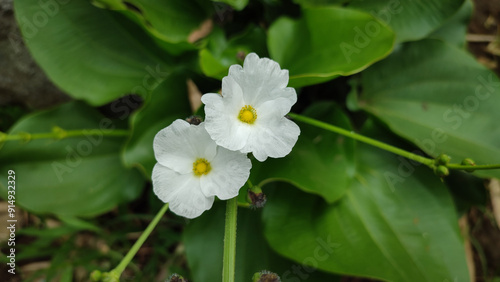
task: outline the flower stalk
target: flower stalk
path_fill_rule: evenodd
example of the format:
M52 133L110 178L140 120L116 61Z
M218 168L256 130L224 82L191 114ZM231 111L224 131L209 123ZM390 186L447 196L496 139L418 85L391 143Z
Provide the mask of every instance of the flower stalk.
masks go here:
M32 140L41 139L61 139L73 137L79 137L92 135L93 136L116 136L114 137L128 136L131 132L128 130L122 130L114 129L110 130L98 129L68 130L65 130L57 126L52 129L52 132L40 133L31 133L21 132L14 134L7 134L0 131L0 142L7 141L21 141L28 142Z
M167 202L160 210L139 238L118 265L111 271L107 273L103 273L101 276L99 272L94 272L90 275L95 275L96 277L92 276L94 281L99 281L99 279L102 281L118 281L122 273L138 251L154 229L167 210L168 210L169 205Z
M236 240L237 218L237 213L238 203L237 196L233 198L228 200L226 208L225 231L224 240L223 267L222 280L224 282L235 282L235 272Z
M340 134L345 136L365 143L393 153L404 157L408 159L422 163L432 169L436 168L436 161L433 159L424 157L376 140L359 134L315 119L297 114L293 113L289 113L288 115L295 120L302 122L336 133ZM477 165L451 164L446 163L439 165L449 169L464 170L470 171L477 170L500 169L500 164Z

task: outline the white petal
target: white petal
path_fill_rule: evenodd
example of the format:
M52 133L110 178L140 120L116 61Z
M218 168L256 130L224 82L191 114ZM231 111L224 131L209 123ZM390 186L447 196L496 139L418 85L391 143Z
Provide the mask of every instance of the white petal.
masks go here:
M276 99L280 98L284 98L288 100L291 105L294 105L297 101L297 96L296 91L294 88L290 87L287 87L283 89L277 89L273 92L271 96L274 97L276 97Z
M275 99L283 96L284 94L280 92L287 86L289 77L288 70L281 70L278 63L267 58L259 58L254 52L246 56L243 68L237 65L234 65L230 67L228 76L233 78L235 82L239 85L243 92L243 96L246 103L254 106L259 106L260 102L263 101Z
M178 119L169 126L163 129L155 136L153 145L156 159L161 164L180 173L186 173L192 170L193 162L199 157L210 159L215 155L216 148L216 144L212 142L210 137L206 131L203 124L197 125L191 125L185 121Z
M226 200L237 196L240 188L245 184L249 177L250 171L252 164L245 154L238 152L232 151L219 147L216 157L212 160L211 165L212 169L208 174L201 177L201 188L205 196L216 196L222 200Z
M197 154L198 152L197 158L204 158L210 161L215 157L217 150L217 146L209 134L206 129L206 124L207 123L203 122L198 125L191 125L194 129L193 137L195 141L197 148Z
M288 83L289 75L287 70L281 70L280 65L276 62L268 58L259 58L255 53L251 53L246 56L244 63L243 69L247 74L252 75L257 75L266 80L273 81L273 84L280 88L284 88Z
M259 123L250 136L246 146L240 151L244 153L252 152L255 158L261 162L265 161L267 157L278 158L283 157L289 154L298 139L300 132L300 128L293 122L284 117L274 118L265 123Z
M267 101L263 103L256 109L258 117L256 122L260 123L264 123L275 122L279 119L283 117L288 113L289 113L291 108L293 104L289 99L285 98L278 98L276 99Z
M202 94L201 100L205 105L205 109L206 107L210 107L216 109L223 109L224 107L224 102L222 96L216 93L208 93L203 95Z
M243 97L243 92L240 85L230 76L227 76L222 79L222 88L221 90L223 99L226 109L239 112L241 108L245 103Z
M202 102L205 103L205 127L208 132L217 145L224 147L231 150L239 150L245 146L251 131L251 125L243 123L238 119L239 112L244 105L243 103L237 110L228 109L226 105L226 99L232 99L230 98L222 97L216 94L206 94L202 96ZM227 103L231 104L232 100Z
M200 179L196 177L191 173L185 174L180 174L158 163L154 167L152 175L153 189L158 198L164 202L169 202L169 208L176 214L189 218L194 218L199 216L206 210L211 208L215 197L206 197L201 190L200 183Z

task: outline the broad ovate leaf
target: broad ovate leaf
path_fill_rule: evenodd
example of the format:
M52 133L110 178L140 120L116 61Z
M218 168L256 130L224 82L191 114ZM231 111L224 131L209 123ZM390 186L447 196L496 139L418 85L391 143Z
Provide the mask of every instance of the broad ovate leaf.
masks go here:
M72 102L53 109L33 114L26 117L17 122L7 134L31 133L42 133L51 132L56 125L64 130L82 130L85 134L81 136L59 139L38 139L27 142L17 141L7 141L0 150L0 169L5 172L9 170L15 171L16 203L30 212L54 214L67 217L76 216L93 216L108 211L120 203L132 200L138 196L144 185L144 180L136 169L128 169L123 166L120 157L120 151L125 141L126 136L111 136L100 134L100 132L120 128L111 120L104 117L90 107L80 102ZM3 173L0 177L0 190L3 197L7 196L7 173Z
M36 61L54 83L68 94L75 98L82 99L93 105L101 105L109 102L125 94L133 93L145 95L154 89L169 74L171 67L171 58L159 49L142 29L124 16L112 11L103 10L93 6L89 1L57 1L35 2L31 1L16 1L14 5L17 19L27 46Z
M407 0L378 0L374 1L366 0L351 0L347 7L363 10L375 16L389 25L395 31L398 42L412 41L422 39L437 29L452 17L458 12L465 0L428 0L424 3L419 1Z
M281 67L290 71L290 86L299 87L327 81L339 75L349 75L359 72L375 62L380 60L391 52L394 42L394 34L391 29L368 13L340 7L324 7L304 8L301 18L297 20L283 17L275 21L269 29L268 40L268 47L271 58L280 63Z
M361 84L362 92L358 98L358 106L374 115L386 123L396 133L414 143L426 153L434 157L442 153L448 154L454 163L459 163L465 158L471 158L478 164L500 164L500 128L497 123L500 118L500 81L496 75L478 62L463 50L439 40L429 39L405 44L387 59L373 66L363 73ZM500 177L500 170L475 171L479 176Z
M286 257L322 270L338 273L390 281L464 281L469 279L465 257L464 244L458 226L458 220L451 197L445 185L425 166L413 165L397 156L366 144L358 144L356 152L357 167L355 180L350 184L345 196L337 202L330 204L320 197L305 193L289 185L283 184L273 191L268 191L268 201L263 213L265 235L272 248ZM372 136L374 132L384 133L380 129L372 128L362 133ZM377 139L388 142L388 133L375 135Z

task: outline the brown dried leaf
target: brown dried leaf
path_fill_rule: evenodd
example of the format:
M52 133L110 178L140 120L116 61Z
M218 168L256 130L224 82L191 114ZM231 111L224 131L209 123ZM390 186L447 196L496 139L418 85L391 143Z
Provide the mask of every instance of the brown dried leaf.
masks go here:
M185 82L187 83L188 97L189 99L192 112L194 112L202 105L201 98L202 94L199 90L195 83L190 79L189 79Z
M467 214L464 214L459 220L459 227L464 238L464 245L466 256L466 262L468 267L470 279L471 282L475 282L476 281L475 276L474 253L470 242L469 235L469 230Z
M212 31L213 27L213 21L210 19L206 19L208 20L203 21L198 29L192 31L188 37L188 41L189 43L193 43L207 36Z
M497 179L491 179L488 185L489 190L490 192L490 196L492 204L493 215L495 219L497 226L500 227L500 181Z

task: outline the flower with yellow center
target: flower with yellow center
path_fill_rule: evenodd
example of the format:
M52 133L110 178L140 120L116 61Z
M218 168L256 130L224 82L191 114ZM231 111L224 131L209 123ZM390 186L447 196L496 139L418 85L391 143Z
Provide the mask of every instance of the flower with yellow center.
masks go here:
M210 209L214 201L214 195L223 200L237 196L240 188L244 185L249 176L251 163L244 153L227 150L217 145L210 137L205 128L205 124L192 125L182 120L176 120L169 126L160 131L155 137L153 146L156 158L158 162L153 169L152 178L154 192L161 200L170 204L169 208L176 214L189 218L196 218L206 210Z
M202 158L198 158L193 164L193 172L196 176L200 176L205 175L209 173L211 169L211 165L210 164L206 159Z
M278 63L266 58L259 58L254 52L246 56L243 67L239 65L234 65L230 67L228 76L224 77L222 81L222 95L209 93L202 96L202 101L205 105L206 122L206 129L212 138L218 145L228 149L245 153L252 153L258 161L264 161L268 157L277 158L286 156L295 144L300 133L299 127L285 117L297 100L295 89L287 86L289 77L288 70L282 70Z
M242 107L239 113L238 117L240 121L249 124L253 124L257 118L257 114L255 110L252 106L248 105L244 105L246 106Z

